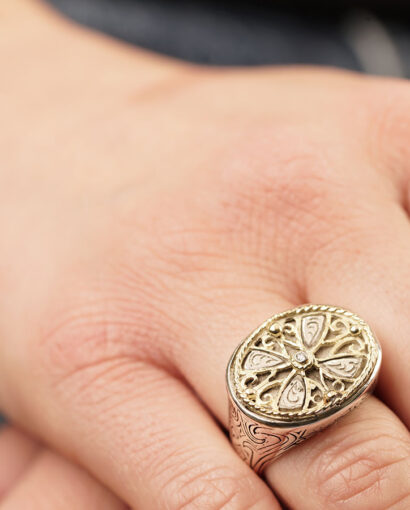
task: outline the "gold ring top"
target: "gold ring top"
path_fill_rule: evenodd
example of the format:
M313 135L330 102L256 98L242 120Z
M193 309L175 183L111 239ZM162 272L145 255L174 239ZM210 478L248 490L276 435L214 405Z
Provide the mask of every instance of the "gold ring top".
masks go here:
M381 361L381 349L373 333L365 321L350 311L334 306L308 304L276 315L267 320L241 343L232 356L227 368L227 381L230 397L243 413L258 422L277 427L288 427L316 422L348 407L375 382Z

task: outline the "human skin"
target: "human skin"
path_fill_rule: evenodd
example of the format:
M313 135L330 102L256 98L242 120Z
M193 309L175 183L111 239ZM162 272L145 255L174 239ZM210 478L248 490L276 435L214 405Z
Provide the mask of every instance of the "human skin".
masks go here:
M365 77L340 71L308 68L201 69L151 55L71 25L41 5L27 0L14 0L0 4L0 56L3 71L0 87L0 270L2 289L0 312L0 407L16 427L0 434L0 510L89 509L246 510L277 509L282 503L293 509L360 510L407 509L410 504L409 370L410 288L410 86L403 81ZM383 346L383 361L377 395L332 426L277 460L260 479L239 459L226 438L227 412L224 377L226 363L237 343L269 316L303 302L336 304L354 310L370 323Z

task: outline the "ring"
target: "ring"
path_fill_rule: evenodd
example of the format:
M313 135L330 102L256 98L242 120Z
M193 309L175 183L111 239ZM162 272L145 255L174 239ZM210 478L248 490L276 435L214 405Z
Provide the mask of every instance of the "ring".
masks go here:
M249 335L234 351L227 368L227 383L230 411L230 437L235 450L258 474L280 455L330 425L358 405L374 389L381 362L381 348L375 336L366 322L355 314L339 307L307 304L273 316Z

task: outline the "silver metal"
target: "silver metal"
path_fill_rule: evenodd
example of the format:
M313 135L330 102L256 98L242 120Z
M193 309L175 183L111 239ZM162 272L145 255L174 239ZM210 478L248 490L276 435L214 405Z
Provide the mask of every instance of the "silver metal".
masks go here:
M230 411L230 435L233 446L239 454L255 471L260 472L280 455L330 425L360 404L375 387L381 362L381 348L375 336L365 321L353 313L339 307L309 304L281 313L267 320L241 343L232 355L227 368L227 383Z

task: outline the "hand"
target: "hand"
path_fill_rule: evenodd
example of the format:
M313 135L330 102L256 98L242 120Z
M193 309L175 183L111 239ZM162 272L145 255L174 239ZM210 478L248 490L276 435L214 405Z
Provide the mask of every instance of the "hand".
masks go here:
M31 433L82 466L134 509L271 509L280 507L271 490L292 509L406 509L410 500L410 436L404 424L410 421L409 383L410 271L409 181L410 89L406 83L368 78L341 72L303 69L208 71L153 61L138 52L82 33L57 24L52 47L43 44L21 83L21 64L10 72L3 97L13 98L1 106L14 112L9 125L2 128L1 260L3 291L0 350L0 404L7 414ZM354 310L372 325L382 344L384 356L378 394L335 425L278 459L260 480L234 453L223 431L228 423L223 371L235 345L268 316L302 302L332 303ZM46 47L48 52L44 67L40 58Z

